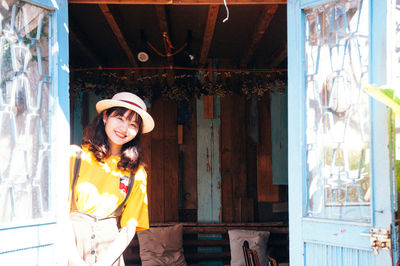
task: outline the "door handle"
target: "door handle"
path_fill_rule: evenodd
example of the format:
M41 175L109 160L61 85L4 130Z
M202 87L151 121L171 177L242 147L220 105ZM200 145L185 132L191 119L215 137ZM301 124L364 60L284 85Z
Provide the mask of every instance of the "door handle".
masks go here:
M364 236L368 236L370 239L370 243L371 247L373 250L374 255L378 255L378 250L381 249L391 249L391 230L375 228L371 228L369 233L360 233L360 235Z

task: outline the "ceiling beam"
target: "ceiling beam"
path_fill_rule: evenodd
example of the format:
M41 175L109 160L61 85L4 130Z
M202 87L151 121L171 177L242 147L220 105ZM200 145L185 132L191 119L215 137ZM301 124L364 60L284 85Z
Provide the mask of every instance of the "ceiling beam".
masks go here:
M279 49L276 51L274 53L272 57L273 59L270 65L272 68L277 67L286 57L287 59L287 42L285 41L284 45Z
M247 52L243 57L241 61L241 67L245 67L248 64L252 57L259 42L260 41L273 18L278 8L278 5L270 5L264 7L252 37L251 42L247 49Z
M167 19L166 11L164 6L156 5L155 7L157 16L159 23L160 29L162 33L166 32L167 34L169 31L169 29Z
M101 61L92 51L85 43L86 42L82 41L70 28L69 32L69 36L78 46L82 51L92 62L98 66L102 65L101 64Z
M137 62L124 37L118 25L110 11L110 10L107 4L99 4L99 7L103 13L107 21L113 32L117 38L119 43L127 56L129 61L131 65L136 67L138 66Z
M221 0L69 0L68 2L71 4L122 4L143 5L223 5L225 1ZM228 0L228 5L257 5L278 4L287 4L287 0Z
M203 39L200 56L199 63L199 64L202 68L205 64L207 60L208 55L214 33L216 21L218 16L219 6L220 5L210 5L209 7L207 20L206 25L204 32Z
M171 55L171 48L169 48L165 38L168 38L169 34L169 28L166 7L161 5L155 5L156 14L158 19L160 29L161 33L161 37L163 38L163 43L165 51L167 54L166 59L167 57L167 63L171 68L166 71L167 73L167 83L171 86L173 85L175 72L173 68L171 67L174 65L172 53ZM167 37L164 36L166 33Z
M167 17L166 10L165 6L157 5L155 7L157 18L158 18L159 26L161 32L161 36L163 39L163 44L167 46L166 41L164 35L165 34L169 35L169 29ZM166 46L164 47L166 54L167 52L167 59L168 65L172 66L173 64L173 60L172 55L168 56L168 47Z

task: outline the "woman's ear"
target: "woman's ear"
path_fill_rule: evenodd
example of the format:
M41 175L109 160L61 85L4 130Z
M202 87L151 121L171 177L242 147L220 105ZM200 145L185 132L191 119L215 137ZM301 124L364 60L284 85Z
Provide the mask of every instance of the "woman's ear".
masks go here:
M106 112L103 112L103 123L106 124L107 118Z

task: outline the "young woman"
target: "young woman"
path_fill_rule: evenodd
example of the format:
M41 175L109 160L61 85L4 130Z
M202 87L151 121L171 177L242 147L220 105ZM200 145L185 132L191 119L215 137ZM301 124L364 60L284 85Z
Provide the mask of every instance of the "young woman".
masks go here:
M115 95L110 99L99 101L96 105L98 115L83 133L82 149L75 150L71 155L70 184L70 200L71 204L70 221L73 229L72 250L69 256L69 265L107 265L120 266L125 264L121 255L132 239L136 231L148 229L149 225L146 186L146 173L141 162L141 152L139 142L140 135L151 131L154 127L154 122L152 118L147 112L145 103L137 96L131 93L122 92Z

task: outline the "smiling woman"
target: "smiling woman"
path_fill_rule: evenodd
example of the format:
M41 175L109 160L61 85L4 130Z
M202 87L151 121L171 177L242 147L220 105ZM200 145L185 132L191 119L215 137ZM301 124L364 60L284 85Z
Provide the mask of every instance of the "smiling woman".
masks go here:
M112 155L119 155L122 147L124 144L129 142L134 139L139 132L141 127L142 121L140 117L136 112L129 110L125 108L111 108L110 111L103 113L103 120L105 127L105 131L107 135L110 148Z
M146 172L141 162L141 152L139 138L142 133L150 132L154 127L154 122L152 118L147 112L145 103L134 94L123 92L117 94L111 99L99 101L96 106L98 114L91 124L84 130L82 149L75 150L71 155L70 173L71 233L69 259L69 265L124 265L121 255L133 237L136 231L148 229L149 225L147 197L146 190L147 180Z

